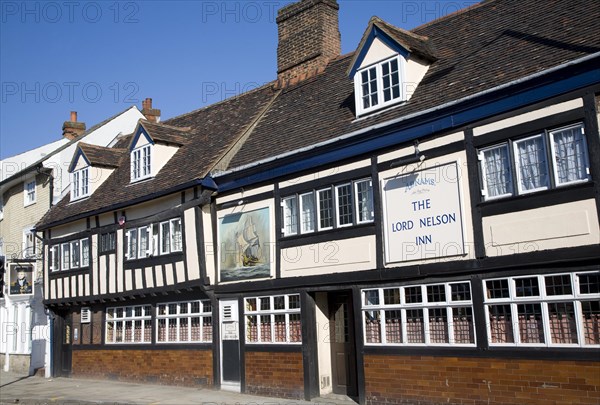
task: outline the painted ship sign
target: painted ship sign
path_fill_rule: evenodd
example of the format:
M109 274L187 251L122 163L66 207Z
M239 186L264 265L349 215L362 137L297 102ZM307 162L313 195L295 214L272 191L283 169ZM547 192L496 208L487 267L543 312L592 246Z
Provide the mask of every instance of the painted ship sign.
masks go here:
M449 164L442 165L389 178L382 180L384 216L386 263L437 258L465 254L464 235L460 194L458 164L454 162Z

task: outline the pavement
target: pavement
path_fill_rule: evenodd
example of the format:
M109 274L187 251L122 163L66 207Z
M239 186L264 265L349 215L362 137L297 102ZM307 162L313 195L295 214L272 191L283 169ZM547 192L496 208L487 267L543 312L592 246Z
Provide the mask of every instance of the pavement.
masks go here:
M342 401L328 399L318 399L311 402L257 396L203 388L194 388L119 382L107 380L99 380L68 378L54 378L48 379L38 376L25 376L9 372L0 371L0 405L16 404L23 405L85 405L89 404L112 405L183 405L192 404L215 405L277 405L281 404L314 405L329 405L338 404Z

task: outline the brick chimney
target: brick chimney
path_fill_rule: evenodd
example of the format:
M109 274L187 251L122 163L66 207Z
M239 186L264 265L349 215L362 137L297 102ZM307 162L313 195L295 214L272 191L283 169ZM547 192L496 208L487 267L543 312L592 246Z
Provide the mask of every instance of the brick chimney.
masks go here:
M62 127L63 133L63 137L67 138L68 140L72 140L84 133L86 129L86 126L84 122L77 122L77 111L71 111L70 116L70 120L64 122Z
M149 121L157 123L160 121L161 110L152 108L152 98L147 98L142 101L142 108L141 112L146 118Z
M282 8L278 12L277 22L278 26L278 48L277 52L278 72L278 81L280 86L292 84L313 76L323 71L329 61L341 54L341 43L339 30L338 15L339 6L336 0L302 0Z

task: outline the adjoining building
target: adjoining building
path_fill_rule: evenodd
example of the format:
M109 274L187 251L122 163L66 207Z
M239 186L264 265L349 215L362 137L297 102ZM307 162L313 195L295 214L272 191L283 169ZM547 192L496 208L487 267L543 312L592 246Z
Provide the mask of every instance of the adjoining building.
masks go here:
M45 365L49 363L49 352L50 328L44 308L42 287L43 281L42 243L34 234L34 226L52 206L68 194L71 186L70 175L67 168L78 142L82 140L92 144L108 145L121 133L130 133L139 119L144 117L136 107L132 107L87 130L85 123L77 121L77 112L71 112L70 120L63 123L62 138L58 140L21 154L3 159L0 163L0 260L2 264L0 290L0 369L32 375L37 370L44 371Z
M303 0L278 10L279 35L277 80L252 91L160 123L140 119L134 131L109 148L79 145L69 166L75 191L61 200L36 226L44 241L44 303L54 315L53 374L217 387L270 396L310 399L339 393L362 403L597 403L600 390L600 226L600 139L598 130L600 95L600 3L490 0L408 31L372 17L356 51L341 56L336 0ZM100 173L98 185L83 181L91 170ZM89 260L82 262L81 246L89 246Z

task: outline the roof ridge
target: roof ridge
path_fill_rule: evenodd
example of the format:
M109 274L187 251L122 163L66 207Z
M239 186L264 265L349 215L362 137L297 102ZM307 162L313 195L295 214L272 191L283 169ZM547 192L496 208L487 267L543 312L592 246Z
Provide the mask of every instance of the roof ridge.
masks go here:
M245 96L251 94L255 92L261 91L270 86L272 86L277 83L276 79L266 83L254 89L238 94L217 102L199 108L186 113L169 118L164 122L168 122L173 120L182 118L199 112L205 110L207 110L231 101L239 97Z
M190 126L180 127L175 126L166 124L159 122L153 122L148 120L142 119L140 119L142 125L150 124L152 127L152 125L159 126L164 128L176 130L182 132L188 132L192 129Z

